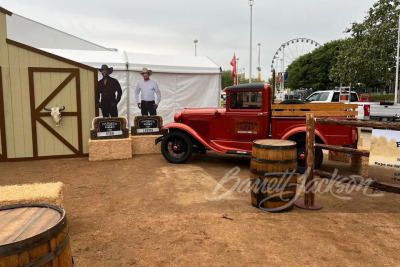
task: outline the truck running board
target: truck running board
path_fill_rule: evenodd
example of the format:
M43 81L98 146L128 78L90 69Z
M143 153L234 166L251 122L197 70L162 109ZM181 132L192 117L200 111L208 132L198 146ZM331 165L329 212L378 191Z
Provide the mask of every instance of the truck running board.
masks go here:
M241 151L230 151L232 150L228 151L227 150L226 154L231 154L240 155L244 155L251 156L251 152Z

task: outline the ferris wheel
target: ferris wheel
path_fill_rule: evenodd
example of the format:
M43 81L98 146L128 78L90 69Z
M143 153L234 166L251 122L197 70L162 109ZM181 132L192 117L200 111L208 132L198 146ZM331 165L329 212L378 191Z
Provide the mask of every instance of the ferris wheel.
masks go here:
M287 67L295 60L301 56L309 53L320 46L320 44L313 40L306 38L296 38L286 42L281 45L274 55L271 65L271 71L276 70L276 72L286 72Z

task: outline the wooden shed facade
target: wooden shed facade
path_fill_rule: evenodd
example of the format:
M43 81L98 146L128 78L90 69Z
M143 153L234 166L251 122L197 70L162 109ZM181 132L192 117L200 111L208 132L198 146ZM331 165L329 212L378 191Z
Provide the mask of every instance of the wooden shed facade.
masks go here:
M78 63L11 40L7 39L6 15L11 17L12 13L0 7L0 141L0 161L77 157L85 156L88 152L88 143L92 118L96 116L97 110L95 106L95 89L99 75L97 69ZM56 126L48 111L43 110L50 107L65 107L60 124Z

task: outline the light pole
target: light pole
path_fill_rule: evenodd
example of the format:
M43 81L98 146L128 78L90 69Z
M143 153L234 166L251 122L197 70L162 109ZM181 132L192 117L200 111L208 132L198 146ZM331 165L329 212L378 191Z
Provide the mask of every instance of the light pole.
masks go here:
M394 103L397 103L398 101L398 88L399 64L399 58L400 34L400 16L399 12L400 10L400 6L398 6L396 7L396 11L399 15L398 30L398 34L397 51L397 55L396 72L395 89L395 96Z
M251 83L252 77L252 7L254 4L254 0L249 0L250 12L250 58L249 79L249 83Z
M258 68L257 66L258 74L258 79L260 83L261 81L261 73L260 58L260 51L261 43L258 43L259 50L258 53Z
M278 63L279 57L276 57L276 61L275 76L276 76L276 72L279 72L278 67ZM275 80L275 84L274 85L276 89L276 82ZM275 78L276 81L276 77ZM278 81L279 83L279 80Z
M284 90L285 81L284 80L285 76L284 78L285 74L285 65L284 67L285 61L284 62L285 56L285 45L283 45L283 52L282 67L282 89Z
M239 73L238 75L239 69L238 65L239 59L240 58L236 58L236 82L237 86L239 83L239 78L238 80L239 77Z
M284 62L284 60L282 57L281 62L282 69L281 76L281 81L280 86L281 90L284 90L284 84L283 86L284 80L283 81L284 77L284 70L283 66Z
M198 40L196 39L194 40L195 50L195 56L197 56L197 46Z

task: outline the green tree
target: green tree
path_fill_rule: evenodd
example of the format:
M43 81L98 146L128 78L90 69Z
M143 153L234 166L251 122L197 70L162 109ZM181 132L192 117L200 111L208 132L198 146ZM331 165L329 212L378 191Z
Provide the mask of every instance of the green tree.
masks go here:
M221 79L221 88L223 89L229 86L232 86L234 82L234 77L231 76L231 70L225 70L222 72ZM241 84L249 83L249 79L241 79L239 74L239 79L238 83ZM253 77L252 82L255 83L259 82L258 79L254 79ZM260 81L263 82L264 82L264 80Z
M328 43L316 49L311 53L301 56L290 64L287 69L288 75L288 82L286 83L287 87L294 88L311 88L321 90L332 88L338 85L328 76L331 69L336 63L340 48L344 41L342 40L337 40Z
M395 9L399 4L399 0L379 0L369 10L367 15L362 23L355 23L345 32L350 33L351 37L346 40L341 47L336 65L331 70L330 75L335 81L349 84L360 83L364 84L368 87L375 87L384 88L394 80L395 75L396 57L398 18L398 14L396 14Z
M232 86L234 82L234 77L231 76L231 70L225 70L222 72L221 79L221 88L223 89L229 86Z

